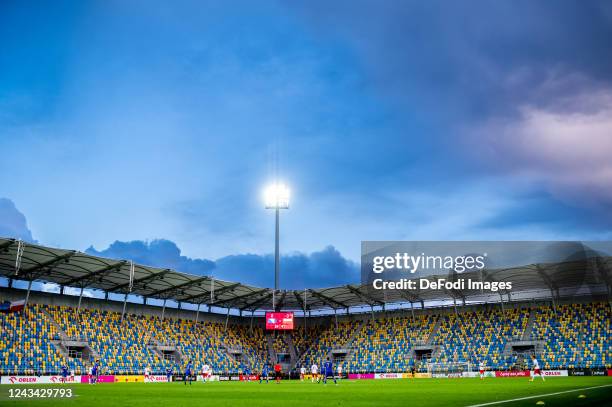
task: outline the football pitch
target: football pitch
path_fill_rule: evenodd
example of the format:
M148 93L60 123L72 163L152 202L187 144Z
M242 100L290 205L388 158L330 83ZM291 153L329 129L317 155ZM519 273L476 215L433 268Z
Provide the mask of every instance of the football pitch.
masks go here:
M527 378L480 379L416 379L341 381L337 387L332 382L326 385L307 382L285 381L280 384L251 382L218 382L204 383L198 382L186 386L182 383L132 383L64 386L73 390L74 397L59 399L12 399L8 397L8 388L44 388L44 386L0 386L0 404L4 406L104 406L120 407L127 406L218 406L247 407L288 405L292 407L309 406L468 406L505 401L489 405L512 406L534 406L538 405L553 406L612 406L612 377L568 377L549 379L544 383L540 380L530 383Z

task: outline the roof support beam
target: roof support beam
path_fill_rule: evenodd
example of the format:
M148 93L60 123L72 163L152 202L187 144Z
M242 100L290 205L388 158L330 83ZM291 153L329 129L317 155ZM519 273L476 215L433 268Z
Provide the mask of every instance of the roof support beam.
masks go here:
M163 276L171 271L170 269L166 269L158 273L154 273L144 277L137 279L133 281L133 285L134 287L138 284L143 283L148 281L152 281L159 278L162 278ZM119 284L112 287L107 290L108 291L115 291L123 289L127 287L129 287L129 282L127 283Z
M23 270L24 275L28 276L28 279L34 279L33 276L36 275L35 272L41 270L41 271L48 268L52 269L58 263L62 261L68 261L71 257L77 253L76 251L70 251L70 252L56 257L52 259L36 265L29 268L30 269ZM41 275L50 270L46 270L38 274Z
M403 298L407 300L412 303L413 302L421 302L422 304L423 300L420 297L413 293L406 290L398 290L399 295Z
M200 283L208 279L208 277L204 277L193 280L180 284L160 290L158 290L147 295L150 297L153 297L159 295L186 287L195 285Z
M346 288L354 294L355 294L365 301L370 305L374 304L383 305L384 305L384 303L369 296L363 293L358 289L355 288L350 285L346 285Z
M538 266L537 269L538 273L544 282L548 285L551 290L553 289L557 289L557 287L553 280Z
M234 289L241 285L240 283L235 283L221 288L214 291L215 296L222 293L233 290ZM205 291L205 292L187 297L183 298L181 298L181 301L189 302L191 300L201 297L205 295L210 295L211 291Z
M190 301L204 296L208 296L210 295L210 291L204 291L204 292L186 297L180 299L181 301L188 302L192 302Z
M2 249L6 249L13 245L15 242L15 240L10 240L6 242L0 244L0 250Z
M329 305L331 304L335 304L336 305L340 308L344 308L348 307L344 304L331 298L324 295L316 291L310 289L310 293L316 297L322 300ZM335 306L331 305L331 308L336 308Z
M281 309L284 302L285 298L287 294L287 291L284 291L281 296L280 298L277 302L276 306L276 310L280 310Z
M298 291L295 291L294 289L293 293L298 303L305 312L306 310L306 304L304 300L299 296Z
M210 306L216 306L220 304L224 304L238 300L255 296L263 293L268 291L267 287L266 289L262 289L257 291L227 299L223 300L216 300L207 304Z
M242 284L239 283L236 283L229 285L215 290L215 294L226 293L224 292L230 291L236 288Z
M492 282L498 282L500 281L496 279L489 273L483 268L481 271L481 278L483 281L486 280ZM509 290L500 290L498 291L503 292L507 294L509 293ZM463 297L464 303L465 301L465 297ZM501 270L499 271L504 271L502 270Z
M270 299L273 295L274 294L270 293L265 296L253 302L249 303L239 309L241 310L245 310L251 308L255 309L261 304Z
M233 290L241 285L241 283L236 283L217 289L215 289L213 294L216 298L218 294L221 294L229 291L233 291Z
M114 264L106 266L83 276L77 277L70 280L61 284L68 286L88 280L93 277L101 275L111 271L120 269L123 265L128 262L124 260Z

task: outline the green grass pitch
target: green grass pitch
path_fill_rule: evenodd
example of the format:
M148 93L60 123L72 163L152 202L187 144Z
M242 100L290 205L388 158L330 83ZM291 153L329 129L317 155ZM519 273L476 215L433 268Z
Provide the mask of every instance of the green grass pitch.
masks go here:
M281 406L286 405L291 407L340 406L464 406L538 395L538 398L498 404L502 406L539 406L543 401L545 406L612 406L612 377L568 377L549 379L544 383L540 380L531 383L525 378L490 378L483 381L476 379L416 379L341 381L337 387L332 383L326 385L295 381L284 381L280 384L273 383L217 382L208 383L194 382L191 386L178 383L70 385L76 396L71 399L45 399L17 400L8 398L8 388L37 387L35 386L0 386L0 406L109 406L113 407L140 406L145 407L164 406L230 406L234 407ZM544 394L584 388L594 386L609 386L544 397Z

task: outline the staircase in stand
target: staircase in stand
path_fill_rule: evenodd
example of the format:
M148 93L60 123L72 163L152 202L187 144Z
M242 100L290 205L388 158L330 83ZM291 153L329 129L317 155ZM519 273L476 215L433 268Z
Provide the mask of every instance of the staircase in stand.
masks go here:
M277 357L276 352L274 348L274 340L271 334L266 334L267 346L269 357L273 364L275 364L277 360Z
M347 350L347 354L345 355L344 362L345 365L352 360L355 353L354 350L353 343L357 336L364 331L369 319L364 319L361 323L357 329L355 329L345 345L345 347Z
M532 330L535 323L535 314L534 310L529 309L529 317L524 331L521 339L525 341L531 339Z
M65 341L70 340L67 334L48 312L47 310L41 308L40 312L44 317L48 319L55 328L59 336L59 340L55 338L51 340L51 342L63 357L65 359L69 359L68 350L64 344Z
M68 346L79 346L87 349L85 355L89 354L95 359L99 359L99 354L91 347L87 341L82 338L70 338L67 334L47 310L43 309L40 309L41 314L43 314L56 329L60 339L53 339L51 342L65 359L69 359L70 358L68 350Z
M297 360L297 354L293 340L291 334L286 334L288 335L283 335L283 338L285 342L288 347L292 366L296 366Z
M63 340L68 340L69 338L65 331L64 331L58 323L54 319L51 314L49 314L47 310L45 310L41 306L40 311L51 323L56 329L62 341Z
M436 318L436 322L431 332L430 333L426 342L426 345L433 345L434 340L441 324L442 317L441 316L437 316Z
M166 360L165 352L170 352L170 354L173 354L173 358L176 363L186 364L189 362L189 358L183 353L179 346L165 345L153 336L150 336L147 342L146 347L150 350L154 352L162 360Z
M314 340L310 345L310 346L303 349L293 366L296 367L299 365L303 365L305 357L311 349L315 346L316 346L316 342Z

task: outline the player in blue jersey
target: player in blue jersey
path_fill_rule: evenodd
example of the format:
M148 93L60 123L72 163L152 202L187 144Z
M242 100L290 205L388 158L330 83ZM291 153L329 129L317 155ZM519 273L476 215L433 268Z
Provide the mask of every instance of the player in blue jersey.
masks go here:
M267 384L268 382L269 384L269 367L267 363L265 363L261 374L259 383L261 384L263 379L265 378Z
M69 375L69 371L67 366L66 365L62 365L61 368L61 374L62 378L61 379L62 383L66 383L67 382L67 378Z
M251 372L248 366L245 366L243 370L243 378L244 382L249 382L250 380Z
M188 381L191 386L192 382L193 366L193 365L191 360L190 360L187 365L185 371L184 380L184 384L186 385Z
M97 359L96 362L96 366L97 366L95 378L96 384L99 380L99 376L100 378L102 367L101 369L101 364L99 359Z
M172 367L168 367L166 370L166 372L167 382L171 382L172 380L173 371Z
M90 384L94 384L96 383L97 371L97 367L94 363L94 365L92 365L91 370L90 380Z
M327 359L323 366L323 383L327 385L327 380L328 376L333 378L335 384L337 385L337 380L334 374L333 367L333 363L331 362L329 357L327 357Z

